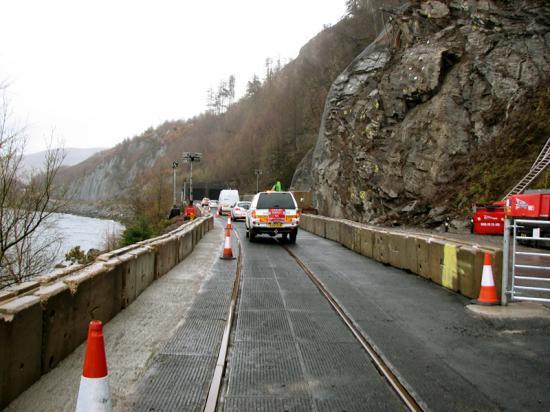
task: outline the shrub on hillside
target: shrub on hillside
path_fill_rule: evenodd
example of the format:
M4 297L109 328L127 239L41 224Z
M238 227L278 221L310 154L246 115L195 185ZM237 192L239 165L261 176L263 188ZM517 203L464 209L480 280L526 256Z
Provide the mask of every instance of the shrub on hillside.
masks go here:
M101 252L96 249L90 249L86 252L77 245L72 248L69 252L65 254L65 259L72 264L87 264L93 262Z
M122 238L121 242L122 246L127 246L135 243L140 241L148 239L152 237L154 233L153 228L148 218L140 216L131 224L126 228L122 234Z

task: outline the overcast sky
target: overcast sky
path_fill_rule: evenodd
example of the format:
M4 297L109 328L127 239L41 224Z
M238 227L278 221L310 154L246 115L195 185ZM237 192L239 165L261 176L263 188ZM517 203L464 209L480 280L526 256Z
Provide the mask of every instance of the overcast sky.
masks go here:
M60 1L1 0L0 5L0 82L10 83L6 93L10 109L18 123L26 126L29 141L26 152L30 153L45 149L45 139L53 129L55 136L63 140L65 147L112 147L127 137L132 137L164 121L191 117L205 110L207 90L234 73L237 80L237 94L242 96L246 82L255 72L263 78L265 57L296 58L301 47L327 24L336 23L345 14L345 0L292 0L126 1L116 0Z

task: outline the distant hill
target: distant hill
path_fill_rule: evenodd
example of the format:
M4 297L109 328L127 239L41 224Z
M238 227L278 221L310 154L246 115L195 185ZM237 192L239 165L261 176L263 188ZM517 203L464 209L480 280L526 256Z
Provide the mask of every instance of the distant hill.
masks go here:
M61 166L73 166L82 162L92 156L96 153L105 150L105 148L65 148L64 150L66 155ZM42 151L23 156L21 171L25 172L33 169L37 170L42 169L47 151Z

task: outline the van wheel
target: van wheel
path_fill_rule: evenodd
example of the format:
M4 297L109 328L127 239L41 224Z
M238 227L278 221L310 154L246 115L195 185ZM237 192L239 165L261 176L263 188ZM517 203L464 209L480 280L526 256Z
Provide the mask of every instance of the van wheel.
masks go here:
M256 236L256 234L254 230L252 228L249 233L249 241L252 242L250 243L255 242Z
M249 238L250 233L249 232L248 228L246 231L246 238Z
M291 244L295 244L296 242L297 234L297 230L290 233L290 242Z

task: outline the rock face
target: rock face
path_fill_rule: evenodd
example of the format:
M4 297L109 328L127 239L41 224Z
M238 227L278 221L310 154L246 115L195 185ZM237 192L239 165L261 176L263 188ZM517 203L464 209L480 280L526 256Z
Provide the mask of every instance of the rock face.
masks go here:
M63 186L72 201L77 202L97 202L132 197L131 191L139 177L147 171L152 169L157 161L166 155L167 147L163 137L158 135L155 131L149 130L141 137L120 144L114 148L99 153L76 166L64 170L60 173L59 184Z
M435 221L444 214L444 207L433 209L433 203L442 189L456 183L460 170L474 151L491 141L502 132L501 120L513 115L518 100L526 93L547 81L550 74L550 6L543 1L428 1L414 2L393 19L376 41L366 48L334 82L327 98L317 143L312 155L296 173L301 190L308 187L314 192L320 214L376 223L405 222L415 215L423 214Z

